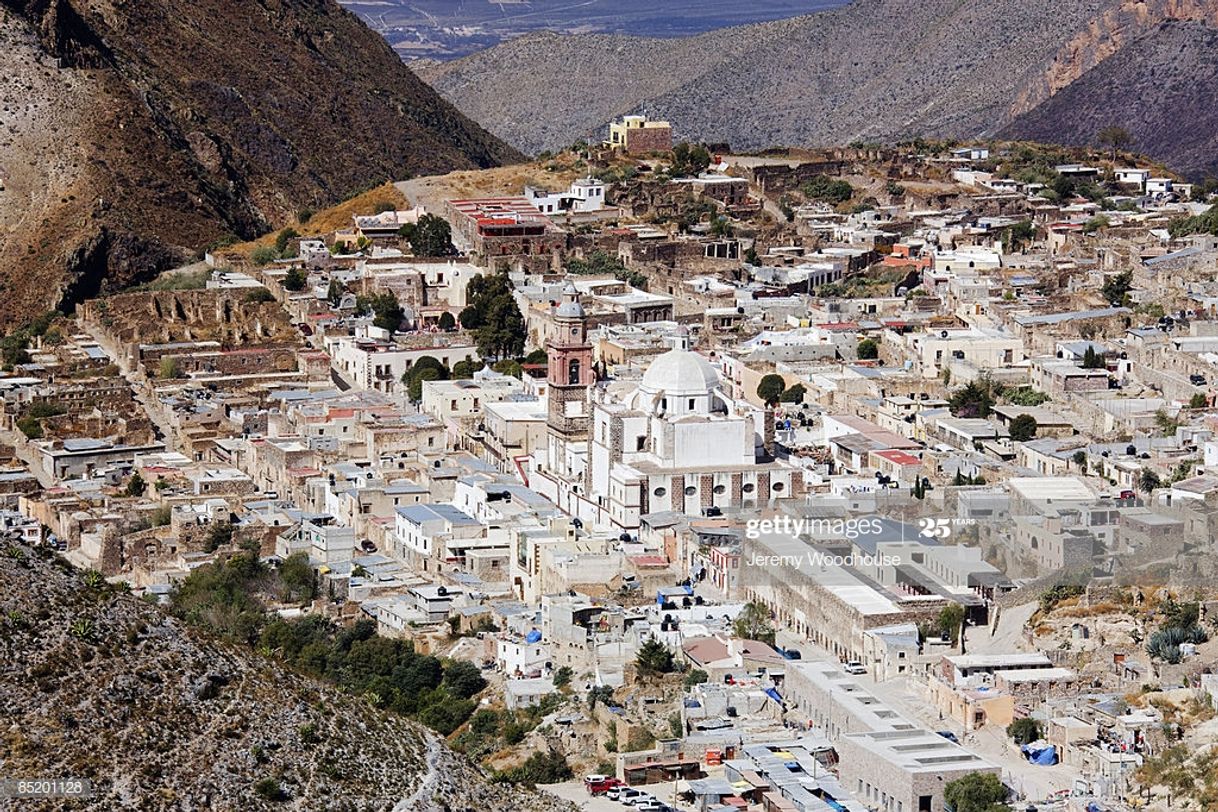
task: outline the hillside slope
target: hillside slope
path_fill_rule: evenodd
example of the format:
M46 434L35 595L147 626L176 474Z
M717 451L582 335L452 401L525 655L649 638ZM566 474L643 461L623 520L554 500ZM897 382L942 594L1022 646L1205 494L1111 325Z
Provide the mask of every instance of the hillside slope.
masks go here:
M201 639L159 610L104 584L90 584L64 560L42 551L4 542L0 565L0 771L6 777L70 777L90 779L95 794L91 801L70 807L103 810L307 809L524 810L556 812L570 808L555 798L491 783L421 726L264 660L251 652ZM267 802L277 789L287 801Z
M1218 79L1218 29L1201 22L1169 21L1132 41L1048 99L1011 123L1001 134L1005 137L1084 145L1092 142L1095 131L1114 122L1124 126L1133 137L1133 149L1150 155L1165 156L1173 169L1196 177L1218 173Z
M372 183L406 176L514 162L520 155L465 117L412 74L381 38L331 0L262 0L254 4L227 0L0 0L0 178L0 269L8 296L0 300L0 319L10 321L144 277L228 233L247 239L302 208L326 205Z
M951 0L856 0L844 7L785 21L725 29L685 40L650 40L630 37L531 35L455 62L420 66L420 75L488 129L528 152L561 147L580 137L602 137L605 123L622 114L640 111L673 121L678 137L727 142L742 150L778 145L828 145L860 140L889 141L917 135L962 138L992 137L1100 65L1139 61L1133 49L1162 48L1139 64L1170 66L1177 55L1165 39L1143 39L1166 20L1218 23L1218 0L1084 0L1062 4L1047 0L965 3ZM1167 126L1171 118L1160 120L1164 135L1138 147L1165 162L1176 163L1193 149ZM1185 71L1163 71L1144 82L1117 111L1158 106L1154 86L1166 76L1184 91ZM1060 109L1065 130L1086 141L1099 128L1122 120L1071 119L1073 107Z

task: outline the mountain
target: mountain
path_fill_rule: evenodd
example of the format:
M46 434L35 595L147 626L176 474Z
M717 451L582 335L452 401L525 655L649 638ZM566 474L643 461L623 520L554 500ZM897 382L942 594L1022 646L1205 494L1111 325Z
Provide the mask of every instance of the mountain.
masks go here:
M1161 158L1173 168L1194 177L1218 175L1218 77L1213 66L1218 65L1218 29L1199 21L1166 21L1133 40L1001 130L1002 137L1083 145L1093 142L1096 131L1117 122L1132 135L1132 149Z
M0 0L0 179L0 272L6 295L0 299L0 320L9 323L151 275L226 234L249 239L302 208L321 207L386 178L512 163L522 156L455 110L409 71L383 39L331 0L192 0Z
M532 0L516 3L476 3L447 0L339 0L347 8L361 16L371 28L382 33L403 58L424 58L449 59L467 55L520 35L542 30L570 33L617 33L664 37L687 36L729 26L785 18L843 4L847 0L754 0L745 4L735 0L666 0L662 4L649 0L584 0L575 4L567 0Z
M73 809L207 810L212 809L399 809L456 812L505 809L569 812L571 806L552 797L491 783L425 728L309 678L290 672L249 650L202 639L163 612L98 579L90 579L53 553L2 541L5 548L0 558L0 698L0 769L6 778L56 777L89 779L94 795L88 803L72 804Z
M955 0L855 0L847 6L787 20L729 28L681 40L658 40L624 36L532 34L458 61L420 66L420 75L474 119L516 146L531 152L565 146L577 138L602 137L605 124L619 115L639 111L672 121L678 137L725 143L746 150L778 145L829 145L859 140L890 141L913 136L977 138L994 136L1104 63L1106 72L1136 55L1124 49L1156 47L1161 41L1143 38L1165 21L1190 21L1213 25L1218 19L1218 0L1082 0L1063 4L1052 0L1003 0L966 4ZM1120 113L1156 105L1150 82L1139 82L1143 96L1127 98L1104 125L1121 124ZM1189 152L1170 131L1146 151L1170 163ZM1176 56L1169 49L1153 57L1168 65ZM1094 122L1079 116L1077 133Z

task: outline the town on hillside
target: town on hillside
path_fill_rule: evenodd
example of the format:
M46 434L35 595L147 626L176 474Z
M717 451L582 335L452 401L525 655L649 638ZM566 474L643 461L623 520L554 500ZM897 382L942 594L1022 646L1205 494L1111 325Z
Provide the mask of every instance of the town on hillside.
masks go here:
M93 580L128 590L188 626L426 725L496 781L535 786L582 809L705 812L1108 812L1218 808L1218 256L1218 191L1126 151L1128 137L1111 127L1091 150L1018 142L928 142L734 154L730 145L675 142L671 124L635 114L612 124L601 138L513 166L416 178L373 188L333 209L300 212L291 224L251 244L229 240L145 285L36 318L1 341L0 516L9 551L52 550ZM80 646L106 646L85 618L70 631ZM261 796L270 802L303 790L267 781Z

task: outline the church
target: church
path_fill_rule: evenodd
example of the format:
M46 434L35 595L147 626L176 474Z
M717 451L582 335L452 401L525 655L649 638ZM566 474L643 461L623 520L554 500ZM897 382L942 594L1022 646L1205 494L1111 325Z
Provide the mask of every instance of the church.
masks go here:
M642 516L668 510L699 516L714 508L758 507L773 499L803 495L803 471L769 457L765 450L766 412L747 403L732 400L722 389L715 365L691 348L688 333L676 335L673 348L652 361L634 390L615 394L595 381L585 313L573 285L568 284L551 314L556 327L547 345L549 375L548 388L547 449L532 458L529 485L568 513L597 528L637 529Z

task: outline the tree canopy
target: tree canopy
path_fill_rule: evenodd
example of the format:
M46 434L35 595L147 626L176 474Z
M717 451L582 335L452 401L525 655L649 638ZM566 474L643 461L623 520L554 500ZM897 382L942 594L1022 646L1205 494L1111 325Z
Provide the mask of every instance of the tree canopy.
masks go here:
M484 358L497 359L516 357L523 353L526 331L524 320L513 295L513 287L505 271L491 275L474 277L468 284L466 293L468 305L461 313L460 320L463 327L472 332L480 355Z
M418 218L417 224L406 224L401 227L399 234L409 242L414 255L422 257L438 257L453 255L457 251L452 243L450 224L443 218L433 214L425 214Z

